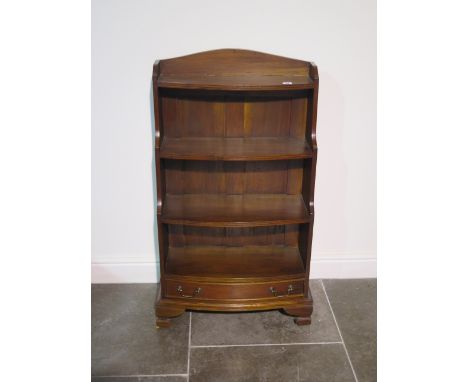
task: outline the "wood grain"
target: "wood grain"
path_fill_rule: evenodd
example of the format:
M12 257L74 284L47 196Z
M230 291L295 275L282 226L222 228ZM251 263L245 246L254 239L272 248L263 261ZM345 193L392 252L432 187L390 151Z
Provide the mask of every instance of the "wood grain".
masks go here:
M189 277L207 281L211 280L229 282L244 281L244 282L261 280L267 278L303 278L305 274L305 268L297 247L279 246L248 246L238 247L216 246L187 246L183 247L170 247L165 270L167 275Z
M312 311L312 299L308 285L315 208L314 199L317 146L316 130L319 76L314 63L257 52L235 49L223 49L158 61L153 68L153 86L155 121L155 162L157 187L156 210L160 262L161 288L155 305L158 327L168 327L171 319L188 309L212 311L245 311L278 309L297 317L296 324L309 324Z
M233 247L256 246L298 246L299 241L300 225L295 224L287 225L252 227L205 227L181 225L172 225L166 225L168 228L168 245L171 247L196 246L226 246Z
M235 90L240 91L244 90L248 91L255 90L274 90L309 89L313 89L313 83L308 76L276 76L254 75L245 76L245 75L218 76L194 75L189 76L173 75L161 75L158 81L158 86L164 88L195 89L205 89L209 90L213 89L222 90Z
M166 198L161 217L161 222L169 224L181 224L197 226L218 227L248 227L305 223L309 222L309 215L306 211L302 196L298 195L270 194L271 195L257 194L233 195L197 194L177 195L169 194Z
M171 91L159 89L162 111L162 125L164 129L164 138L203 138L223 137L236 138L265 137L271 138L288 137L305 140L307 106L310 102L311 91L293 91L254 93L222 92L223 93L193 91L189 92L185 90Z
M257 138L196 138L165 138L162 143L160 154L161 158L170 159L199 160L245 161L252 160L283 160L290 159L311 158L313 154L311 148L304 139L267 137Z
M303 179L303 160L239 161L219 161L169 160L162 160L164 172L166 194L192 194L196 193L217 194L276 194L280 193L294 195L301 194Z
M274 300L279 300L290 299L298 296L302 296L304 292L302 280L289 280L281 282L275 281L264 283L240 283L236 284L228 283L221 283L213 284L196 281L175 280L169 277L166 283L167 295L172 298L187 300L197 300L199 301L228 299L232 301L238 300L255 299L261 300L265 299ZM288 294L288 287L292 287L292 291ZM271 291L273 287L275 292Z
M253 90L310 89L315 84L308 74L308 62L257 52L237 49L223 49L207 52L203 52L181 57L166 60L162 60L158 86L162 88L209 89L237 90Z

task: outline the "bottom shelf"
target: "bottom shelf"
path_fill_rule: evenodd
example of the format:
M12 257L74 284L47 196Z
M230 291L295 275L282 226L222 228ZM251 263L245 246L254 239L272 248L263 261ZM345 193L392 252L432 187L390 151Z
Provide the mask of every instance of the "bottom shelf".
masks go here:
M305 269L298 248L287 246L248 246L238 247L216 246L187 246L185 247L169 247L165 269L166 277L174 276L194 279L233 282L248 282L267 279L280 279L305 278Z

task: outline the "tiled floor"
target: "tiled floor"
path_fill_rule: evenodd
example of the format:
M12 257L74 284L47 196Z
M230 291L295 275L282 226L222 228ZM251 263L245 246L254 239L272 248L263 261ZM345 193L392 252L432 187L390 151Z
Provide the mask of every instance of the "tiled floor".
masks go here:
M314 310L311 326L296 326L291 318L277 311L254 313L187 313L174 320L170 329L155 329L153 305L156 289L156 284L97 284L92 286L92 382L133 382L224 381L290 381L337 382L352 381L367 382L376 381L376 279L363 279L359 280L312 280L310 284L314 300Z

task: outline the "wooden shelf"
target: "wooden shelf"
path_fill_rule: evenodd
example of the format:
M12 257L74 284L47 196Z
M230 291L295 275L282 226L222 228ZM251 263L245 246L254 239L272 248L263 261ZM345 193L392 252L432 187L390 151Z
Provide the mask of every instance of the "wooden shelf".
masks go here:
M248 227L307 223L311 220L301 195L271 194L253 194L233 195L199 194L171 195L167 194L163 205L161 219L162 223L212 227Z
M233 281L258 281L271 278L282 279L304 278L305 269L297 247L279 246L251 246L237 247L215 246L188 246L186 247L170 247L166 261L166 274L170 279L172 276L202 279L206 281L222 281L226 282Z
M314 202L316 158L316 124L319 78L316 65L306 61L239 49L221 49L157 61L153 67L153 89L156 154L155 161L157 188L157 225L160 259L160 293L155 303L158 327L169 327L171 319L188 310L213 311L251 311L279 309L294 317L298 325L311 324L312 297L308 286L313 220L310 210Z
M285 137L268 137L264 138L164 138L161 146L160 153L161 158L174 159L197 160L216 160L231 161L264 160L299 159L312 157L313 153L308 143L301 139Z
M292 90L311 89L314 87L314 83L308 75L283 76L271 75L233 75L229 76L223 75L216 75L194 74L192 75L160 75L158 79L158 87L163 88L189 89L239 91L284 90Z

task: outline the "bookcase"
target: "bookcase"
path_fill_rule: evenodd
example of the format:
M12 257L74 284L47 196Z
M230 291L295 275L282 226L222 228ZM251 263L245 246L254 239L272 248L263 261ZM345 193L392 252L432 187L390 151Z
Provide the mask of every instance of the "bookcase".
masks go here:
M311 324L312 298L308 284L314 216L314 189L317 154L316 125L319 78L317 68L313 63L246 50L223 49L158 61L153 66L153 85L155 128L155 160L157 180L157 218L160 264L160 286L155 305L157 327L169 327L171 319L189 310L234 312L280 309L300 325Z

